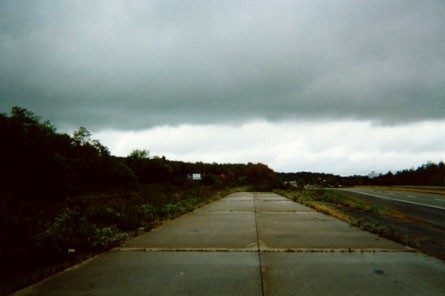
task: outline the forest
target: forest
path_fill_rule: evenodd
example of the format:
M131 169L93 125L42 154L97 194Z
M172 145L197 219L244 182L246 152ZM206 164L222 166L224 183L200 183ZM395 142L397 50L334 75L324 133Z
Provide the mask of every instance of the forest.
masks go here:
M1 283L35 270L83 254L95 254L119 245L133 232L141 227L146 231L159 224L162 220L178 216L241 187L245 190L263 191L285 186L290 181L300 189L308 185L328 187L363 185L395 185L444 186L445 166L443 162L425 164L413 169L379 175L372 178L365 176L344 177L328 174L307 172L289 173L276 173L265 164L257 163L238 164L196 163L169 160L162 156L151 156L149 151L136 149L125 157L115 157L85 127L81 127L70 135L58 132L49 121L45 121L30 111L20 107L13 107L10 114L0 114L0 162L1 166L0 191L0 229L2 236L0 247ZM199 180L193 180L189 175L198 173L203 177Z
M437 162L439 163L428 162L416 168L407 169L400 171L394 173L390 171L385 174L381 174L375 177L367 178L366 185L371 185L392 186L396 185L413 186L445 186L445 163L442 161Z

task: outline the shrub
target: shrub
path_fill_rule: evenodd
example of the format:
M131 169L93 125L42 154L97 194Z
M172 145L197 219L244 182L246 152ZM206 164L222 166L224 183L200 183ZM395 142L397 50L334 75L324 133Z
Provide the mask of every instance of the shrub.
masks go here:
M91 228L86 218L86 217L80 215L79 211L69 208L64 208L58 216L51 222L47 226L45 231L37 234L35 238L38 246L44 248L54 249L59 252L64 252L71 248L83 248L88 247L87 240L91 232Z
M143 204L139 206L139 214L141 221L141 225L148 229L152 227L155 220L157 216L157 213L156 208L149 204Z
M128 234L119 230L116 225L114 225L107 227L99 228L95 225L93 225L92 233L89 239L90 245L95 249L104 250L120 245L128 236Z

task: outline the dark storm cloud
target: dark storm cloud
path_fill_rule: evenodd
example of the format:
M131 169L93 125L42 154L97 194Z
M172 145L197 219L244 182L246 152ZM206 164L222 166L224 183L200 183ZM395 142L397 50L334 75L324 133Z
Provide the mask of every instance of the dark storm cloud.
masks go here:
M92 128L145 128L162 124L236 122L260 118L269 120L338 118L376 121L380 123L402 123L408 121L445 119L445 7L442 1L180 1L0 1L0 112L7 112L14 105L25 107L61 126L72 127L82 125Z

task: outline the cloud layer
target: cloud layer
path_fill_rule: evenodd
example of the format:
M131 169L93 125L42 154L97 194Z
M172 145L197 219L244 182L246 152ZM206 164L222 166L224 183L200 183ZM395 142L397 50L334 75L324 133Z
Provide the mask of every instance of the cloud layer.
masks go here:
M372 170L383 171L400 169L445 159L443 136L445 132L445 7L440 0L373 1L351 0L205 1L167 0L140 1L2 0L0 4L0 113L8 112L12 106L24 107L49 120L60 130L69 131L85 125L116 154L125 155L137 148L151 150L152 154L163 155L170 159L218 162L265 162L278 171L322 171L343 174L364 174Z
M126 130L151 128L155 126L185 124L235 124L262 119L274 122L293 120L356 120L398 125L408 122L445 119L445 79L445 9L442 1L220 1L22 1L3 0L0 4L0 111L5 112L15 105L26 107L60 126L68 128L82 125L96 130L107 128Z
M123 132L108 130L95 135L117 155L127 156L135 149L149 149L152 155L165 156L169 159L175 160L232 163L260 162L265 163L275 170L283 172L296 171L310 171L327 172L344 175L367 174L371 171L384 172L416 167L428 161L436 162L445 158L445 143L439 135L445 134L445 121L414 123L403 126L376 126L370 123L350 121L322 122L288 122L279 124L262 121L255 121L238 126L220 125L195 125L163 126L143 131Z

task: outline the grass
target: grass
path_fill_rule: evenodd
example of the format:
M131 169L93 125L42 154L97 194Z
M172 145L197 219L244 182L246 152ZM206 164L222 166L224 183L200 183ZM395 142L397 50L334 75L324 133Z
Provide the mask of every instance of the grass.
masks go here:
M350 217L341 212L326 205L318 203L310 203L309 206L313 208L317 211L334 217L341 220L352 224L353 222Z

